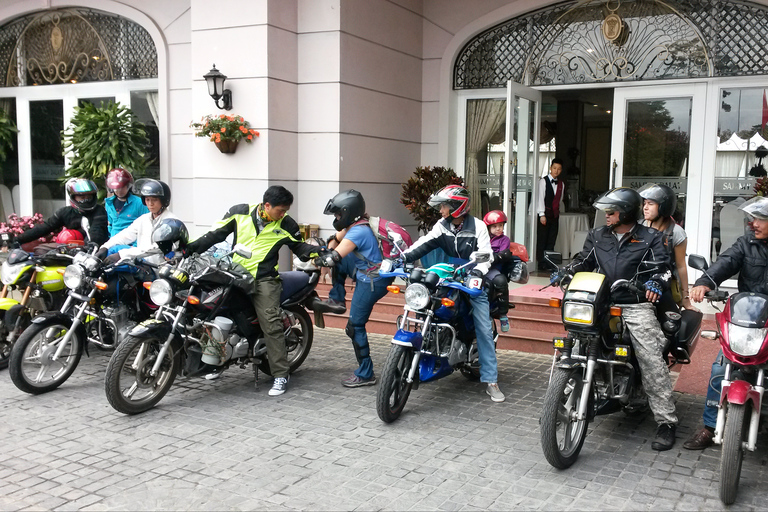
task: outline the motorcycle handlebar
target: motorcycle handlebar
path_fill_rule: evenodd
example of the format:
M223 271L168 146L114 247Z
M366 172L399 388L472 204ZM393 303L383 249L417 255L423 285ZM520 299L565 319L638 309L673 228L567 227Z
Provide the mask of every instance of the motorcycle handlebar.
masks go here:
M704 296L707 300L712 301L726 301L729 295L729 292L721 290L715 290L713 291L706 292Z

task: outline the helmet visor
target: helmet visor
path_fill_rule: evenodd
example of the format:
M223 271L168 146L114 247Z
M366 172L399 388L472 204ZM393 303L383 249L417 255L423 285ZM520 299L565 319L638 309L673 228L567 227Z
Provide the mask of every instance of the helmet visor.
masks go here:
M758 196L749 200L740 206L739 209L743 211L747 215L754 218L762 220L768 220L768 197Z

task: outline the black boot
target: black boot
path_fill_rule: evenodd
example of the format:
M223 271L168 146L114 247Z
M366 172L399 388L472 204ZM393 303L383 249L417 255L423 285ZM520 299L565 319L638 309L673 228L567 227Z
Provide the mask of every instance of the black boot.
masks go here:
M658 451L665 451L671 449L674 445L675 441L676 425L669 423L658 425L655 438L652 444L652 449Z

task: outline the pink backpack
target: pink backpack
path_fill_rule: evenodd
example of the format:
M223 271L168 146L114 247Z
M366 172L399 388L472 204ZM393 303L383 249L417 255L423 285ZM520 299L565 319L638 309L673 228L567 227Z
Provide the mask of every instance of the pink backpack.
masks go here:
M400 252L394 246L392 235L396 233L401 236L406 246L409 247L413 244L412 238L405 228L391 221L378 217L371 217L368 220L364 219L358 221L350 226L364 225L368 225L372 230L378 241L381 252L384 259L395 258L400 256ZM377 275L380 264L374 264L369 261L370 269L365 273L370 277ZM362 259L368 261L360 252L354 251L355 254Z

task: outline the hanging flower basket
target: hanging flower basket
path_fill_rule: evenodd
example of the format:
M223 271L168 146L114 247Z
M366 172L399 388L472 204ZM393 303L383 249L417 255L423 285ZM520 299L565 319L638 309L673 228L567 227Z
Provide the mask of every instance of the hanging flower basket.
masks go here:
M200 122L190 124L190 127L194 129L196 137L206 137L215 144L222 153L232 154L235 153L238 143L242 140L250 144L255 138L259 136L259 132L250 128L250 124L240 116L235 115L229 116L224 114L216 116L207 115L203 117Z

